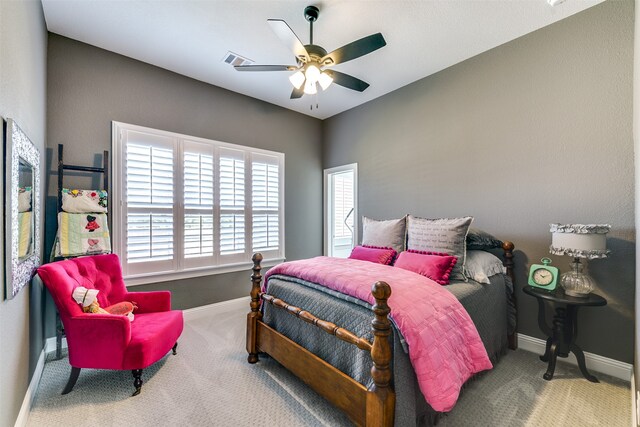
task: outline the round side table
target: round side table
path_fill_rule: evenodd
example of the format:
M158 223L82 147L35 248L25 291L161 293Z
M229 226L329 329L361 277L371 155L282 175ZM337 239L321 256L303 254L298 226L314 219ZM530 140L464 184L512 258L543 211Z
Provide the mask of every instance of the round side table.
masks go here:
M568 358L569 352L573 352L576 357L580 371L586 379L592 382L599 382L597 378L587 371L583 350L575 342L578 334L577 323L577 309L584 306L603 306L607 304L606 299L596 294L591 293L586 297L575 297L565 294L563 290L559 288L552 292L542 289L529 286L524 286L523 291L527 294L536 298L538 302L538 324L543 333L548 336L544 355L540 357L541 361L548 362L547 372L542 376L546 380L551 380L554 374L557 357ZM553 327L548 326L546 320L545 301L556 304L555 313L553 320Z

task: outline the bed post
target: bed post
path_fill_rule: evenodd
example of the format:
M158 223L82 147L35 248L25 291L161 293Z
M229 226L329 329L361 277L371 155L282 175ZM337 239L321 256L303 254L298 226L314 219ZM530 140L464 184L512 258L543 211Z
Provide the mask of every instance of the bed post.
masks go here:
M372 294L376 301L373 310L375 317L372 323L372 329L374 336L371 353L373 364L371 375L374 383L367 392L366 426L392 426L394 421L395 395L391 387L392 372L390 368L390 363L392 355L389 339L391 327L388 317L390 310L387 301L391 293L391 288L386 282L378 281L372 286Z
M511 279L512 283L514 287L514 291L511 295L511 299L514 307L517 307L516 301L515 280L514 266L513 255L514 245L511 241L506 241L502 243L502 248L504 252L504 257L503 264L506 269L506 273ZM517 323L513 334L508 335L508 347L513 350L517 349L518 345L517 338Z
M252 258L253 264L254 264L252 269L253 273L251 277L252 282L250 307L251 309L247 316L246 346L248 354L248 362L252 364L258 362L257 339L257 321L262 318L262 314L260 311L260 291L262 278L261 271L262 268L260 264L263 259L262 253L255 253Z

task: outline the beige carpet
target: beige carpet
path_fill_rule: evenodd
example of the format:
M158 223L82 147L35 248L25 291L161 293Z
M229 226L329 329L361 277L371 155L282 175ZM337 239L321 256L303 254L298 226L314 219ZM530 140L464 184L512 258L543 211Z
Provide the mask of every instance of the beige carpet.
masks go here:
M59 395L71 371L67 359L47 361L29 420L30 426L224 426L333 426L350 425L345 417L272 360L266 358L256 365L247 365L244 344L245 309L219 313L214 316L188 320L176 356L169 355L143 373L144 384L141 395L131 398L133 380L130 372L83 370L73 391L65 396ZM508 353L493 370L468 386L453 411L439 422L441 426L626 426L631 425L630 384L598 373L601 384L592 384L581 377L579 371L570 365L559 362L554 380L548 382L542 379L546 366L533 354L521 350Z

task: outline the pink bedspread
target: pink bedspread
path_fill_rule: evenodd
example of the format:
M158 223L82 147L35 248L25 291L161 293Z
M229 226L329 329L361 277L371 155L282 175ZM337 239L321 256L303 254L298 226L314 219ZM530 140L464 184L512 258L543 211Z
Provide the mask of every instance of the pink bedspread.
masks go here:
M457 401L462 385L475 373L493 368L475 326L466 311L454 295L430 279L406 270L364 261L324 257L317 257L311 259L282 263L270 269L265 278L264 289L270 276L278 274L297 277L374 304L375 300L371 294L371 286L378 280L386 281L391 287L392 293L388 301L393 319L409 346L409 356L417 376L420 388L426 400L434 410L442 412L450 411Z

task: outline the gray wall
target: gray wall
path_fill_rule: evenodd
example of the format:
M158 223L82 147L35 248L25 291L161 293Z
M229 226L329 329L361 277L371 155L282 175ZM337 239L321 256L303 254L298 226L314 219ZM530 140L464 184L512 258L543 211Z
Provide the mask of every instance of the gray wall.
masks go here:
M547 255L550 242L549 223L612 223L608 243L613 255L608 259L589 262L589 269L599 284L597 292L609 299L608 307L583 309L579 314L580 334L577 342L587 351L631 363L633 359L633 333L635 264L634 179L632 125L633 1L609 1L458 64L366 104L324 121L323 168L358 162L360 214L380 219L399 217L407 213L427 217L475 216L475 225L515 243L517 268L520 333L544 339L536 324L536 300L522 293L529 265ZM569 257L552 256L562 272L569 268Z
M25 132L37 148L44 154L46 137L46 62L47 35L41 3L37 1L0 1L0 116L14 119ZM37 286L25 287L13 300L4 300L4 291L0 289L0 426L10 426L15 423L31 377L44 345L42 325L42 288ZM4 259L4 245L0 245L0 259ZM0 162L0 170L4 177L4 162ZM0 241L4 241L3 230L0 226ZM0 262L0 275L4 278L3 266ZM41 175L44 180L43 169Z
M322 208L321 121L201 82L122 56L54 34L49 34L48 78L49 102L48 106L49 196L46 225L47 250L51 244L56 227L55 210L55 194L57 186L57 143L65 143L65 163L80 164L100 164L102 151L111 149L111 120L281 152L285 152L285 247L288 260L320 255L322 248ZM150 285L135 286L135 290L170 289L173 294L174 307L184 309L249 295L249 271L244 271ZM70 186L99 185L98 180L71 177L64 182ZM53 333L49 325L46 332Z

